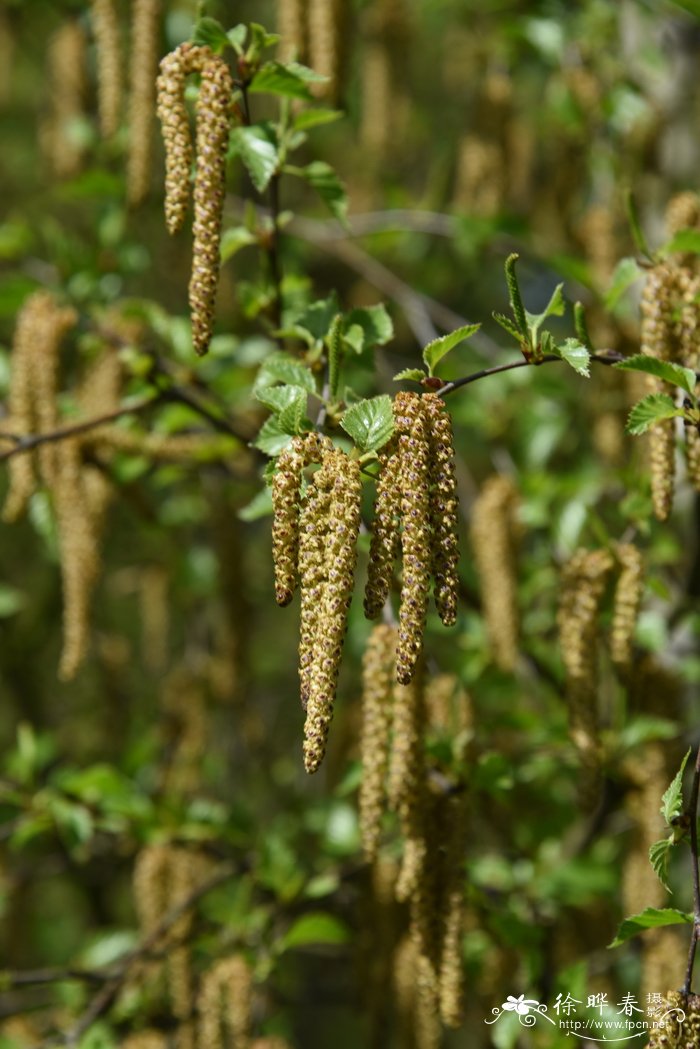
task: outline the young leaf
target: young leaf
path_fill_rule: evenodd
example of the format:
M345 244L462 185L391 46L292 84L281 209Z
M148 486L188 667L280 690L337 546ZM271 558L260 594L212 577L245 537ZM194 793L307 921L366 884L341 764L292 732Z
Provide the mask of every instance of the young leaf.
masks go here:
M292 126L295 131L301 131L325 124L331 123L343 117L342 111L326 109L326 108L304 109L294 117Z
M306 393L302 391L303 396L292 399L280 411L277 415L277 419L280 429L287 434L294 435L298 434L304 430L310 425L309 421L306 417Z
M584 308L581 302L577 301L574 305L574 324L576 335L580 343L590 351L592 350L592 344L588 330Z
M536 347L538 340L539 330L546 319L551 316L562 316L565 309L565 305L562 290L564 285L560 283L555 288L544 310L539 314L532 314L528 311L525 311L530 335L531 344Z
M676 407L671 397L665 394L649 394L635 405L630 412L626 427L627 432L633 435L640 435L644 433L655 423L662 420L682 415L682 410Z
M414 369L408 368L401 371L393 376L393 381L410 380L414 380L420 382L427 377L427 373L420 369Z
M627 257L620 260L616 267L612 277L610 285L605 294L604 303L606 309L613 310L619 301L632 284L642 276L643 272L634 258Z
M671 850L673 846L673 840L670 838L657 841L650 846L649 853L649 860L654 871L659 880L666 890L670 892L670 888L668 884L668 870Z
M671 384L679 387L692 396L694 392L697 381L695 373L692 369L645 354L636 354L614 365L615 369L637 371L653 375Z
M245 42L248 34L247 25L242 22L227 32L227 37L229 42L239 56L243 54Z
M364 333L363 348L370 348L387 344L393 337L394 333L393 322L383 303L379 303L372 306L355 308L346 315L346 329L355 325L359 326Z
M497 312L493 312L493 316L497 323L513 337L519 344L523 341L523 336L513 321L506 316Z
M576 372L586 377L590 376L589 366L590 360L590 354L585 345L573 338L567 338L564 342L557 347L562 359L568 363Z
M432 376L434 372L434 368L444 356L460 343L469 338L478 331L481 325L477 323L461 327L446 335L438 338L426 345L423 351L423 360Z
M287 68L299 78L309 83L323 83L328 82L329 78L326 74L322 74L299 62L294 61L286 63Z
M362 452L375 451L382 447L391 437L394 427L392 400L388 395L381 395L373 398L361 400L347 409L341 420L341 425Z
M255 125L235 128L231 136L231 148L234 155L239 155L248 172L255 187L259 192L263 192L267 187L272 177L276 172L279 158L274 134L267 125Z
M275 61L270 61L262 65L253 78L248 89L252 93L265 93L310 101L313 97L304 80L293 72L287 66Z
M297 385L282 385L258 388L254 393L255 398L275 413L280 413L291 404L301 405L302 415L306 410L308 391Z
M350 938L350 933L346 925L333 915L325 912L310 912L299 917L288 930L284 937L280 946L280 951L285 951L291 948L307 946L315 944L336 945L347 943Z
M244 226L239 226L225 230L221 239L220 253L221 263L226 262L240 250L249 245L255 243L256 239L254 235Z
M665 244L661 250L664 254L681 253L700 254L700 231L693 229L682 229L675 234L670 241Z
M348 196L343 184L331 166L324 161L315 161L299 171L301 175L317 192L335 218L345 226L347 222Z
M273 386L277 383L299 386L310 392L315 392L316 388L314 377L309 369L283 352L277 352L266 357L260 368L253 387L253 391L256 396L261 388Z
M517 253L511 253L505 261L505 274L511 308L515 319L515 326L518 331L518 338L528 338L528 321L521 295L518 281L515 269L515 265L519 257Z
M271 489L266 486L254 496L246 506L242 507L238 512L238 518L243 521L250 522L272 514L273 510Z
M661 811L668 826L671 827L673 823L682 813L683 808L682 789L682 784L685 768L691 753L691 748L689 748L682 761L680 767L669 786L662 796L662 804Z
M201 17L194 27L192 37L192 42L197 45L210 47L215 53L220 53L228 47L230 42L228 37L223 27L216 19L209 17Z
M266 420L258 434L256 440L252 442L253 446L261 450L266 454L272 456L277 456L288 445L291 440L292 435L286 432L281 427L277 416L272 416Z
M679 924L693 924L693 915L673 908L658 909L649 907L639 914L628 917L620 925L615 939L609 944L610 948L619 946L632 937L650 928Z

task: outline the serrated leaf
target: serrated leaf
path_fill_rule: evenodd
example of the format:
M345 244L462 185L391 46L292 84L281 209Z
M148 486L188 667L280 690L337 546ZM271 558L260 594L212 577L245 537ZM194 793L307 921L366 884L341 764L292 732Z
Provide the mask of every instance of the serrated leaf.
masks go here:
M271 354L265 359L260 368L253 387L253 393L257 395L261 388L273 386L277 383L302 387L309 392L315 392L316 386L314 378L309 368L282 351Z
M302 411L306 410L308 391L298 385L262 386L254 391L255 398L273 412L278 413L282 411L291 404L302 404Z
M394 334L393 322L383 303L379 303L366 307L355 308L348 313L345 320L346 330L358 325L362 330L364 336L362 349L385 345L393 338Z
M407 368L393 376L393 381L409 380L413 380L421 382L425 378L427 373L420 369Z
M322 161L315 161L300 170L301 176L314 188L336 219L346 226L347 223L348 196L343 184L334 170L330 165Z
M432 377L435 365L448 353L460 343L469 338L478 331L481 326L478 322L477 324L463 326L448 334L432 341L424 347L422 357Z
M252 93L268 93L283 97L288 97L310 101L313 97L304 79L297 75L287 66L275 61L271 61L263 64L253 77L248 89Z
M335 316L339 311L339 307L337 294L334 290L326 299L318 300L307 307L294 321L295 325L309 333L315 340L321 340L326 336Z
M665 889L670 892L670 887L668 884L668 870L671 850L673 846L672 840L668 839L662 839L652 844L649 849L649 860L654 872Z
M234 155L239 155L248 172L255 187L259 192L263 192L267 187L278 166L279 157L274 133L269 125L255 125L247 127L238 127L233 130L231 137L231 150Z
M613 274L610 285L604 296L604 305L609 310L613 310L626 291L642 276L643 272L633 257L625 257L618 263Z
M239 250L256 242L255 236L245 226L238 226L224 231L221 239L220 256L222 263L227 261L236 254Z
M521 334L514 321L504 315L497 312L493 312L493 317L499 325L520 343L523 339L523 335Z
M388 395L381 395L373 398L362 400L348 408L341 419L341 425L362 452L375 451L382 447L391 438L394 428L392 401Z
M681 253L700 254L700 231L693 229L681 229L661 249L664 254Z
M626 426L627 432L633 435L641 435L657 422L682 415L682 409L677 409L671 397L665 394L650 394L637 403L630 412Z
M691 753L691 748L689 748L683 759L679 768L671 783L662 796L662 802L661 811L668 826L671 827L674 821L681 815L683 807L682 791L684 771Z
M197 45L210 47L214 52L219 53L226 49L230 42L226 32L220 22L213 18L206 16L199 19L194 27L192 35L192 42Z
M559 283L555 288L544 310L539 314L533 314L526 310L525 312L531 337L532 346L537 346L539 330L546 319L551 316L562 316L565 310L565 304L562 291L563 287L563 283Z
M272 456L277 456L290 443L292 436L281 427L277 416L272 416L266 420L252 445L261 450L266 454Z
M590 362L590 354L587 348L575 338L568 338L556 348L563 360L567 363L578 373L586 377L590 376L589 364Z
M668 361L661 360L646 354L636 354L614 365L615 369L641 372L653 375L671 384L679 387L692 396L694 392L697 380L694 370Z
M332 123L343 117L342 111L328 109L326 108L316 108L303 110L295 116L292 127L296 131L300 131L307 130L316 126Z
M308 427L309 422L306 418L306 392L302 391L303 399L296 398L283 407L276 416L278 421L279 426L282 431L291 435L296 435Z
M618 946L647 929L678 924L693 924L693 915L673 908L666 908L660 909L651 907L638 914L626 918L619 927L615 939L609 944L610 948Z
M339 945L347 943L350 938L350 933L347 927L341 920L326 912L312 912L303 915L294 922L285 935L280 946L280 951L285 951L291 948L315 945Z

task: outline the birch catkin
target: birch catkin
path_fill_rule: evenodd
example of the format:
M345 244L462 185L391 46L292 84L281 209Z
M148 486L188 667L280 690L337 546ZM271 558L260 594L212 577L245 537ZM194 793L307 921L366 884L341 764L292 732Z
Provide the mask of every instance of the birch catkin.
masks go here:
M319 470L309 484L299 522L299 575L303 583L301 590L299 660L300 694L303 708L307 706L314 666L316 636L322 599L327 580L327 563L326 554L330 517L332 478L328 471Z
M78 22L68 21L52 35L49 42L47 58L47 78L51 94L49 99L50 115L41 132L41 144L45 149L50 166L59 178L71 177L78 171L82 161L84 150L73 132L73 125L84 113L86 90L86 36Z
M139 205L148 195L152 157L152 125L155 112L155 82L157 69L161 0L133 0L132 15L129 114L129 146L127 166L127 197L131 205Z
M378 482L364 603L365 615L371 619L377 618L389 596L394 564L400 544L399 518L401 494L399 468L400 462L396 442L392 441L386 449L382 449L379 454L380 472Z
M287 62L294 60L305 61L306 39L306 5L303 0L277 0L277 31L280 36L278 51L280 61Z
M200 1019L198 1035L198 1049L223 1049L224 1045L232 1049L248 1049L250 1040L252 979L249 966L240 954L219 960L203 975L199 996L198 1007ZM224 1031L228 1031L228 1038L224 1041Z
M458 559L457 516L458 503L454 459L454 447L451 418L443 400L434 394L424 394L422 399L428 424L429 442L430 524L432 536L432 573L434 580L434 594L436 607L443 623L448 626L454 625L456 619L459 582L457 572Z
M643 590L643 563L641 553L633 544L621 543L616 546L616 555L620 565L620 571L615 590L610 642L611 659L622 670L629 668L632 658L632 642L641 602Z
M123 88L122 61L119 24L114 0L92 0L92 19L97 51L98 99L99 118L102 135L107 139L116 133L120 123Z
M517 604L517 584L515 570L515 513L517 506L517 492L509 478L497 476L486 481L473 507L471 526L471 537L477 567L481 583L481 591L487 631L495 662L503 671L512 671L516 665L518 653L519 620Z
M390 734L392 719L392 688L394 673L394 656L396 645L396 629L381 623L372 630L365 652L363 662L362 718L361 752L363 772L359 795L359 817L361 838L365 858L370 861L376 859L384 807L385 785L389 756Z

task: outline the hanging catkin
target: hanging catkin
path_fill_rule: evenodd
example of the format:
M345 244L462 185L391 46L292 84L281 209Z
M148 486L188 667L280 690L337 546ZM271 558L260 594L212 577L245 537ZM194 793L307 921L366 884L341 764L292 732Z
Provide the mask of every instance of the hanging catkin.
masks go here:
M611 659L622 670L629 669L632 657L632 643L643 592L643 563L641 553L632 543L619 543L615 551L620 568L615 590L610 640Z
M98 107L101 133L106 139L116 133L120 123L123 88L122 61L119 24L114 0L91 0L92 10L92 21L97 53Z
M334 480L328 471L318 470L309 484L299 519L299 576L303 582L300 593L300 626L299 659L300 694L302 705L306 710L311 684L311 677L314 667L315 644L321 603L327 579L326 547L330 522L331 492Z
M190 72L201 72L201 82L197 105L197 161L194 188L193 256L189 293L194 348L199 355L206 353L212 334L214 308L219 276L219 250L225 186L226 159L232 115L232 99L233 83L229 69L224 60L209 49L185 43L162 60L157 84L159 117L161 121L166 154L166 223L171 234L180 229L184 221L189 197L189 180L192 161L192 143L184 95L185 79Z
M127 167L127 197L131 205L139 205L148 194L152 161L152 126L155 113L155 84L158 54L161 0L133 0L131 29L129 119L129 147Z
M471 526L471 537L477 567L481 583L481 592L487 631L495 662L503 671L513 671L518 657L519 618L517 604L517 585L515 569L515 518L517 507L517 493L511 480L501 476L495 476L486 481L473 507Z
M86 37L82 28L77 21L68 21L53 34L49 42L47 57L47 79L50 91L48 120L41 130L40 140L50 166L58 178L66 178L75 174L81 167L84 150L75 133L75 125L84 115L86 88Z
M251 971L245 959L239 954L217 960L202 976L198 1005L200 1019L198 1037L198 1049L223 1049L224 1045L231 1049L249 1049L250 1041L252 983ZM228 1036L225 1041L225 1031Z
M280 41L278 47L278 55L281 62L288 62L293 60L304 61L306 48L306 5L303 0L277 0L277 31L280 36Z
M356 545L360 522L361 481L359 463L335 448L325 456L320 471L329 471L332 477L326 556L326 579L317 619L304 734L304 760L307 773L315 772L323 759L334 702L343 642L347 627L347 614L352 595L356 557Z
M669 262L662 262L649 271L641 301L641 352L662 360L672 360L676 355L676 341L674 315L678 286L677 271ZM673 503L675 472L675 424L673 418L656 422L650 429L648 438L653 506L655 516L663 522L668 517ZM668 388L663 381L649 375L647 384L651 393L665 392Z
M443 1022L447 1027L459 1027L463 1017L463 974L462 945L465 921L465 882L464 867L466 848L466 802L463 792L445 799L445 854L443 862L442 910L443 922L439 977L440 1011Z
M396 645L396 629L381 623L374 627L368 641L363 660L362 720L361 751L363 771L359 795L359 817L361 838L365 858L369 861L376 860L385 798L385 782L387 774L392 716L392 689L394 674L394 656Z
M459 583L457 571L458 559L457 517L458 503L454 458L454 445L451 418L443 400L435 394L424 394L422 400L428 424L429 442L430 521L432 539L432 573L434 580L434 595L436 608L443 623L448 626L454 625L456 618Z
M371 619L378 618L390 592L394 561L398 553L400 543L399 520L401 493L399 471L399 459L396 441L392 442L379 453L380 472L378 482L364 603L365 615Z

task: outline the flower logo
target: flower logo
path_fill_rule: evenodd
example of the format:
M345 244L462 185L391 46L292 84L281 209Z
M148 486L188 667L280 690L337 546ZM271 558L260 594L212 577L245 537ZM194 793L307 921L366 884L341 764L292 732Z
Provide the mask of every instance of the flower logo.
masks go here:
M506 1011L512 1011L522 1015L527 1015L532 1007L536 1007L540 1004L536 1000L526 999L523 993L518 998L508 995L506 1002L502 1003L502 1009Z

